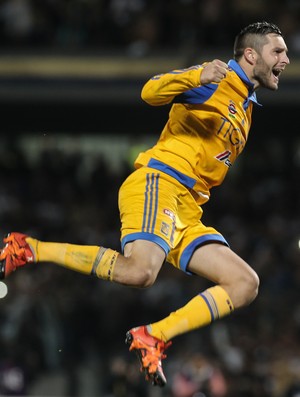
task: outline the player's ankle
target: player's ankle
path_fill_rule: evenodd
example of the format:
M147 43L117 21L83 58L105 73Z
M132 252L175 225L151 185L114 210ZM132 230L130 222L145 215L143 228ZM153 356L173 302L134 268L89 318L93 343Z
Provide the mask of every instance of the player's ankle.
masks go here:
M34 257L34 261L35 263L39 262L38 249L38 245L39 241L38 240L31 237L27 237L26 240L27 244L29 245Z

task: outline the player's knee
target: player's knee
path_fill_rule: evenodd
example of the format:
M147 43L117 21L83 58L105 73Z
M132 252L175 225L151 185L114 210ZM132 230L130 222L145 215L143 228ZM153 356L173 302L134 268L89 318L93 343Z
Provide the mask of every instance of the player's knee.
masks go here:
M258 293L259 285L259 278L256 272L252 270L251 272L246 272L242 277L240 281L240 286L239 290L240 290L239 302L238 306L240 306L240 307L249 305L256 297Z
M227 285L224 285L224 287L227 291L230 297L235 308L236 309L249 305L256 297L258 293L259 283L259 279L257 274L251 269L247 269L247 271L243 271L238 274L232 275L231 274L230 281Z
M126 262L126 271L122 273L122 281L124 284L133 286L139 288L147 288L153 285L162 266L165 260L165 253L160 247L153 243L146 241L136 240L135 242L125 246L126 252L123 258Z
M139 258L138 260L133 258L128 258L129 261L127 269L128 269L127 275L128 279L128 284L134 287L139 288L147 288L153 285L157 277L158 271L159 268L149 261L146 260L144 261Z
M154 283L156 279L157 274L153 272L153 270L149 267L140 267L137 272L136 272L134 277L135 287L142 288L146 288L151 287Z

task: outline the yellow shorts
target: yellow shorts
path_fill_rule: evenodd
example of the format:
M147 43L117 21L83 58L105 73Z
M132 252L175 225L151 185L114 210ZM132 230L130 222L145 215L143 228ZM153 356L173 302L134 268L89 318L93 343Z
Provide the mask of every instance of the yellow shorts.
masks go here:
M201 221L202 209L197 204L189 189L184 186L174 178L158 170L147 167L142 167L132 173L121 186L119 192L119 205L121 221L121 237L122 251L127 243L139 239L148 240L156 243L166 252L166 260L176 267L186 272L188 264L193 253L198 246L212 242L217 242L228 245L223 236L213 228L205 226Z

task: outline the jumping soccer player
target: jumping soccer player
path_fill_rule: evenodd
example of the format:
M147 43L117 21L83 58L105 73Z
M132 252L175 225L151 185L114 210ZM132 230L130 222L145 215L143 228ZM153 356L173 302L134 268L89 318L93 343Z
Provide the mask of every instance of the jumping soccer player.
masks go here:
M251 303L258 293L259 278L250 266L230 249L224 237L212 227L207 227L201 222L202 205L209 200L210 190L213 186L220 185L232 165L245 146L250 128L253 104L257 104L255 91L261 87L277 91L280 75L288 64L287 47L280 30L276 25L266 22L257 22L246 27L237 35L234 45L234 58L227 63L217 59L200 65L155 76L146 83L142 91L142 99L153 106L172 104L168 120L156 145L138 156L135 162L135 170L125 181L119 190L119 207L122 226L121 231L122 254L101 246L85 246L52 242L43 242L23 234L12 232L4 240L5 245L0 254L1 266L0 271L3 278L25 264L35 262L51 262L82 273L128 286L147 287L152 286L165 260L186 273L201 276L216 284L194 297L184 306L158 322L133 328L127 332L126 341L139 358L147 380L162 387L166 382L161 363L165 350L175 336L200 328Z

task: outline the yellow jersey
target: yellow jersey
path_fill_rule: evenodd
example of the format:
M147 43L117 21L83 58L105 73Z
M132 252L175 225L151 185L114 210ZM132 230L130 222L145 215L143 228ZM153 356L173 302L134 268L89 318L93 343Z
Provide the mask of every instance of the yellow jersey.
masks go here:
M256 95L252 84L238 63L231 59L228 64L229 69L225 78L219 83L213 83L205 85L200 85L200 76L205 64L179 70L174 70L168 73L155 76L144 85L141 95L143 100L153 106L172 104L168 120L157 143L150 149L139 154L135 162L135 168L146 166L162 171L175 178L181 183L195 192L196 201L200 205L206 202L209 198L211 188L222 183L229 169L244 148L250 128L253 103L257 103Z

